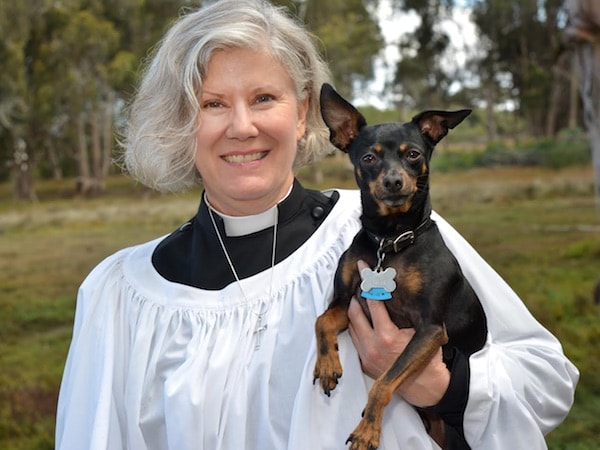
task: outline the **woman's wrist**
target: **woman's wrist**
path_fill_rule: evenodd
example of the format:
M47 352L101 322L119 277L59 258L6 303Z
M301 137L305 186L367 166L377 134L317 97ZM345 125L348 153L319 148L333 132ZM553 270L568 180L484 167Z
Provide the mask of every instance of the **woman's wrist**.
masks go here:
M420 407L425 412L434 413L440 416L445 423L455 429L461 437L463 434L463 420L469 394L470 371L468 358L455 348L444 348L443 361L449 370L450 376L450 381L446 392L436 405L428 407Z
M431 407L437 405L444 396L450 383L451 375L449 370L442 358L442 350L441 347L430 363L422 370L405 381L399 388L397 392L409 403L416 407L423 408Z

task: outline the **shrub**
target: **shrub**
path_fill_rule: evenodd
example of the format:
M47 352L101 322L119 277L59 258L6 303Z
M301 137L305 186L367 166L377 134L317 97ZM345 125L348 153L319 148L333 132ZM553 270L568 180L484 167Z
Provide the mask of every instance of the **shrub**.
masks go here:
M586 134L580 129L577 128L573 129L566 129L561 131L556 138L550 139L546 139L539 141L535 144L536 148L531 149L532 152L537 152L542 160L544 166L555 168L560 168L575 165L587 164L591 162L591 149Z
M583 165L591 163L591 151L588 138L582 129L564 129L555 137L536 140L518 145L514 147L503 141L496 141L491 143L482 151L466 151L446 150L440 151L432 160L432 167L434 171L444 172L462 170L477 167L536 166L547 167L556 169L576 165Z

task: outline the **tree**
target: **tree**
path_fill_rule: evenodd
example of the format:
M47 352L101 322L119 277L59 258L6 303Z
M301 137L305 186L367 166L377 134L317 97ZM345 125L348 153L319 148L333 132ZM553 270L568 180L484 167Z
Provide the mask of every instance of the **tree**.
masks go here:
M60 177L66 168L66 175L77 175L79 191L85 195L102 190L104 178L109 169L114 139L114 115L133 90L139 61L160 36L171 18L177 15L182 5L188 5L190 1L84 0L31 0L24 2L0 1L0 31L3 37L0 48L3 69L0 74L0 157L10 165L16 198L35 199L34 180L36 173L50 173Z
M502 88L502 83L508 84L514 104L527 123L530 134L541 136L554 133L557 129L566 125L569 117L557 115L556 111L564 109L557 105L567 103L569 98L568 90L556 89L557 84L563 82L559 68L564 59L561 60L562 48L561 0L531 0L520 2L509 0L475 0L473 8L473 20L479 31L479 36L485 49L485 56L476 62L489 98L493 101L496 93Z
M36 176L77 176L79 193L86 194L102 191L104 180L113 157L114 131L138 81L140 62L183 8L200 6L200 0L31 0L26 2L0 0L0 57L3 69L0 74L0 179L7 177L6 162L10 163L10 174L15 186L15 196L24 199L35 199L34 180ZM295 11L321 40L325 57L329 61L336 85L346 96L351 96L352 90L373 77L373 61L383 44L378 24L371 12L377 0L334 0L326 2L315 0L279 1Z
M34 146L31 141L31 131L35 128L33 124L33 111L29 104L32 94L31 86L28 81L28 65L30 61L27 56L26 50L28 43L29 33L42 8L41 2L32 2L28 5L23 2L5 2L0 2L0 31L2 38L0 45L0 59L3 65L0 74L0 141L4 149L4 158L11 171L14 196L19 199L33 200L36 196L33 181Z
M450 42L449 36L438 26L442 20L450 17L453 2L448 0L395 0L394 7L404 11L414 11L420 18L420 23L414 32L405 34L400 40L399 45L400 60L397 65L392 88L404 106L414 109L433 104L442 105L447 104L450 81L449 75L441 63L442 56L449 46Z
M322 52L331 69L333 80L337 90L346 97L351 97L354 90L371 79L373 75L373 64L376 56L383 47L383 40L379 26L376 19L371 12L376 4L375 0L301 0L276 2L286 6L303 21L307 24L308 28L317 36L323 45Z
M587 129L592 150L592 161L595 177L595 195L597 205L600 209L600 3L596 0L566 0L565 7L569 16L569 23L565 35L573 48L573 63L579 73L580 91L584 109L584 121Z
M85 9L72 14L66 26L57 33L54 41L50 43L52 58L65 74L61 79L62 87L59 92L67 113L75 127L77 148L78 184L79 193L86 195L101 192L104 188L103 181L107 174L112 156L112 134L102 133L107 128L112 130L114 101L113 87L109 84L108 67L117 49L119 34L112 23Z

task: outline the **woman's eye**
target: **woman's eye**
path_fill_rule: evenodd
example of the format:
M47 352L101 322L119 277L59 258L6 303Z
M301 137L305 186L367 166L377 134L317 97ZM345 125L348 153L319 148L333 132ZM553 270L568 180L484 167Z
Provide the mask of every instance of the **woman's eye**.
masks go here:
M268 102L274 99L274 98L272 95L268 94L259 94L256 99L256 103L261 103Z
M223 106L221 102L219 101L208 101L203 103L203 108L207 109L218 108L222 107Z

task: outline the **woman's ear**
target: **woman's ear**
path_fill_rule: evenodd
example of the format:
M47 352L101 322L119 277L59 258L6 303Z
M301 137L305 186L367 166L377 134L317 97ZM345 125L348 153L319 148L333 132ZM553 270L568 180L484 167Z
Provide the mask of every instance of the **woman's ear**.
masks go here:
M304 91L304 98L299 102L298 109L297 136L297 140L299 140L305 135L306 129L306 120L308 112L309 106L309 96L308 92Z

